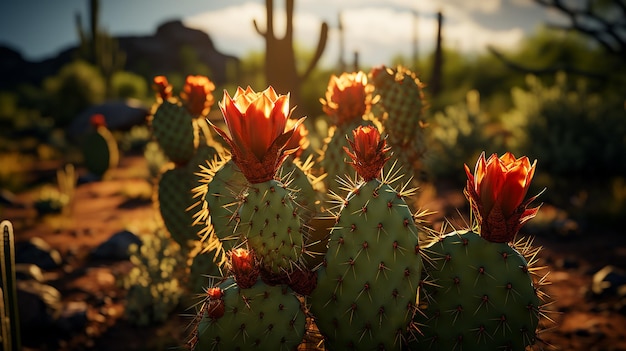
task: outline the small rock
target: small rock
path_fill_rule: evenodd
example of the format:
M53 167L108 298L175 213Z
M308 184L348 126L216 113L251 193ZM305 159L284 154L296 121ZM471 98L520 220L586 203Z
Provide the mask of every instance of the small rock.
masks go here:
M47 328L51 325L54 320L57 319L61 310L61 294L57 289L49 285L38 282L34 280L18 281L17 286L18 309L20 317L21 328L26 331Z
M133 233L125 230L115 234L109 239L94 249L91 254L92 258L112 260L122 260L129 259L130 256L128 251L131 244L141 245L141 239Z
M86 328L88 320L87 315L87 303L83 301L71 301L64 306L59 317L55 322L56 326L63 332L70 334L83 330Z
M592 280L592 291L595 295L612 294L618 294L619 291L624 291L624 286L626 286L626 271L618 268L611 265L607 265L595 273Z
M44 270L49 270L59 268L63 262L60 254L57 250L52 248L46 241L39 237L32 237L29 241L23 242L18 242L16 245L16 255L15 259L16 263L27 263L34 264Z
M15 265L16 277L17 280L34 280L43 283L44 279L43 273L40 267L34 264L20 263Z

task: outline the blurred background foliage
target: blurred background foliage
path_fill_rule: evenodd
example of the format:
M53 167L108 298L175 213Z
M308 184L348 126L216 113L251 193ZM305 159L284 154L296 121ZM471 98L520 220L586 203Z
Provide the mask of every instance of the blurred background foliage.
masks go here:
M467 55L444 46L440 93L435 96L429 94L429 83L433 78L434 53L416 60L398 55L390 62L380 62L389 66L401 64L413 70L425 84L430 107L427 112L429 147L424 164L426 180L435 182L446 181L459 188L464 185L463 163L472 166L480 152L501 153L508 150L538 160L536 189L549 188L542 199L563 207L602 205L598 213L623 212L626 181L626 69L623 56L609 52L579 31L559 31L546 27L538 30L515 49L503 51L493 48L481 54ZM176 54L184 68L176 72L154 72L146 65L132 72L119 67L103 71L102 67L80 55L38 86L22 84L10 90L0 91L0 153L4 166L0 168L1 187L13 191L22 190L25 185L13 178L21 174L19 168L32 166L31 160L62 158L64 162L72 162L71 144L63 137L64 130L82 110L110 99L137 99L149 107L155 102L151 84L155 74L165 74L178 92L188 74L205 75L211 78L213 73L191 47L182 47ZM221 100L223 89L233 93L237 86L250 86L257 90L265 88L264 52L252 52L239 59L238 67L228 66L227 82L216 85L215 100ZM316 121L325 120L319 99L323 97L330 75L341 73L337 67L324 67L317 65L302 88L300 105L293 114L308 115L309 128L315 131ZM310 62L315 50L295 45L296 62ZM131 131L115 133L121 140L139 139L123 135ZM119 48L107 41L115 54L119 56ZM25 156L16 166L12 160L21 158L17 154ZM210 113L220 115L216 104ZM43 144L58 152L45 151ZM372 67L357 67L366 72ZM319 141L313 140L311 145L320 145ZM312 132L311 138L322 138ZM593 201L594 193L601 197Z

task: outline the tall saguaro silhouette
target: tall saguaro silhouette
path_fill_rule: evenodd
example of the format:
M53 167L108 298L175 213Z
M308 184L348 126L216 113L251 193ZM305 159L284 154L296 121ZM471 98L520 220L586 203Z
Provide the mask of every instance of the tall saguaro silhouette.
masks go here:
M300 89L303 83L309 76L317 64L325 49L328 36L328 25L325 21L321 26L320 35L315 53L304 72L300 75L297 70L295 53L293 41L293 26L294 0L286 0L286 27L284 37L278 37L275 32L274 25L274 8L273 0L266 0L266 26L265 31L261 30L256 20L253 21L256 31L265 38L266 45L265 62L265 72L267 84L272 85L277 92L282 94L291 93L291 99L296 105L300 99Z
M442 37L443 16L441 10L437 14L437 35L435 52L430 85L430 91L432 96L435 97L441 92L442 88L442 78L443 60Z

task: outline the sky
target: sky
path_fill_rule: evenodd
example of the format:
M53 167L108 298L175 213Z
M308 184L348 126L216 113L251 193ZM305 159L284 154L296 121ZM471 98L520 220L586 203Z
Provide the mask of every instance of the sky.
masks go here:
M295 0L294 36L297 44L312 51L316 46L322 21L327 22L330 28L328 41L322 62L326 64L337 63L339 55L338 17L340 12L344 28L345 58L350 63L354 51L358 51L360 64L373 65L389 62L396 55L412 56L414 32L418 34L418 52L424 56L433 50L436 34L436 12L442 10L444 17L443 41L445 45L469 54L484 51L489 44L502 49L514 48L526 36L546 22L554 23L564 20L559 15L535 4L532 0ZM265 0L100 0L100 26L113 35L149 35L154 33L158 25L168 20L181 19L187 26L207 31L220 52L241 57L252 51L261 51L264 47L263 38L256 33L252 22L255 18L261 28L265 28ZM75 22L76 13L80 13L85 27L88 21L88 0L21 0L0 2L0 45L6 45L21 52L26 59L36 61L53 56L59 51L77 44L78 39ZM274 0L275 12L275 28L281 35L284 27L284 0Z

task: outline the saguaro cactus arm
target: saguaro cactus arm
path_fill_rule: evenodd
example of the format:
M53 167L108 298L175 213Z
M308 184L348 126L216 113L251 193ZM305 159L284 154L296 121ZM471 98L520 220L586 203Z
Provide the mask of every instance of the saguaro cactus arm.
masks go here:
M325 22L323 22L320 31L320 35L315 53L303 75L301 76L301 80L306 80L317 64L321 57L325 49L328 37L328 24Z

